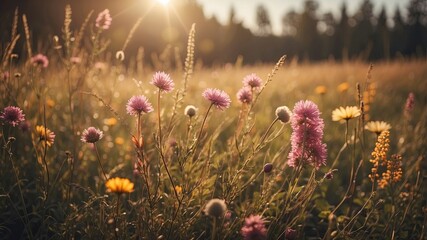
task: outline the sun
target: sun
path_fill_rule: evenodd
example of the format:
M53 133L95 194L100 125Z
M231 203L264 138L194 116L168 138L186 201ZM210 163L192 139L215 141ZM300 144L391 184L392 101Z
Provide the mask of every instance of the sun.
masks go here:
M169 1L170 0L157 0L158 2L165 6L168 5Z

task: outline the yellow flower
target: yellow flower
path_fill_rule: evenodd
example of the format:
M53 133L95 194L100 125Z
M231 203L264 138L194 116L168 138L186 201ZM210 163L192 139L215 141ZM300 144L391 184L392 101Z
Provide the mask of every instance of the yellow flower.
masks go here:
M332 112L332 119L333 121L337 121L348 120L357 117L361 114L361 111L355 106L347 106L344 108L345 107L340 107L336 109Z
M134 191L134 185L130 180L126 178L121 178L118 177L110 179L106 182L107 191L120 194L121 193L129 193Z
M124 139L121 137L116 137L115 139L115 143L118 145L123 145L124 143Z
M342 93L346 92L349 88L349 84L348 82L344 82L340 84L337 86L337 88L338 92Z
M371 121L367 123L364 128L369 131L377 134L378 135L382 132L387 130L387 131L391 129L391 125L386 122L382 121Z
M321 95L322 95L326 94L327 90L326 86L322 85L320 85L315 88L315 93Z
M46 100L46 104L47 106L52 108L53 107L55 106L55 101L49 98L47 99Z
M378 138L376 143L375 148L371 155L371 159L369 161L374 164L373 165L371 172L371 174L369 174L369 178L373 181L376 179L380 182L379 178L378 169L380 165L382 166L387 164L387 154L389 150L390 143L389 136L389 131L386 130L381 133Z
M117 119L113 117L111 118L104 119L104 124L108 126L113 126L117 124Z
M55 133L41 125L37 125L39 126L36 126L36 132L38 140L43 143L50 147L53 145L55 136Z
M174 187L176 188L175 189L178 194L181 194L182 192L182 187L178 185Z

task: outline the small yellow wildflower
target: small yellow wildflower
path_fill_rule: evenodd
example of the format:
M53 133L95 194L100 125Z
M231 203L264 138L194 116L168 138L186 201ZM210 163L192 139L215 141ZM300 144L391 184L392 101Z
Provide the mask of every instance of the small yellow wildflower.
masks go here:
M182 187L178 185L174 187L176 188L175 189L178 194L181 194L182 192Z
M322 85L320 85L315 88L315 93L321 95L322 95L326 94L327 90L326 86Z
M389 123L382 121L371 121L367 123L366 124L364 128L369 131L377 134L378 136L382 132L387 130L387 131L391 129L391 125Z
M124 139L121 137L116 137L115 139L115 143L118 145L123 145L124 143Z
M375 147L374 151L372 152L370 162L374 164L371 170L371 174L368 175L372 182L379 179L378 169L381 164L383 166L387 164L387 156L386 156L389 149L389 131L386 130L381 133L378 138Z
M41 125L37 125L39 126L36 126L36 132L38 140L49 147L50 147L53 145L55 137L55 133Z
M113 117L111 118L104 119L104 124L108 126L113 126L117 124L117 119Z
M402 167L401 169L402 157L399 155L392 155L391 159L387 160L387 168L386 172L382 173L382 178L378 180L378 184L379 188L385 188L387 185L400 181L402 176Z
M345 120L347 121L353 118L360 116L361 112L356 106L347 106L344 108L345 107L340 107L336 109L332 112L332 120L335 121L340 121Z
M130 180L126 178L121 178L117 177L115 178L109 179L106 183L107 191L110 192L121 194L122 193L129 193L134 191L134 185Z
M348 91L349 87L349 83L348 82L344 82L340 84L337 86L337 88L338 92L343 93L347 91Z

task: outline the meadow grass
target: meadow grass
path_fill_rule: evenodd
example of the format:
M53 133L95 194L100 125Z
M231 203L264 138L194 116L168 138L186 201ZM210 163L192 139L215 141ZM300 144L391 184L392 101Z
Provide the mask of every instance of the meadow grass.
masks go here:
M5 51L1 71L2 81L1 144L0 235L7 239L336 239L424 239L426 230L425 156L427 69L425 60L407 60L370 64L361 62L301 64L284 57L275 64L246 66L239 63L209 68L194 62L194 27L190 34L186 57L159 58L154 68L143 64L141 56L124 64L125 51L112 56L105 49L102 33L108 21L99 23L92 35L92 45L82 47L70 42L71 32L65 20L64 37L55 39L47 52L48 65L42 57L35 59L28 42L27 59ZM243 79L253 72L262 79L261 87L248 87L253 99L243 104L235 94L244 86ZM384 121L390 124L389 135L371 132L365 129L367 121ZM332 112L342 106L355 106L356 112L341 121L332 121ZM322 160L310 139L319 137L318 142L327 145L326 165L319 166L313 162ZM174 90L151 80L157 71L165 71L174 82ZM294 112L285 120L277 115L276 108L286 106ZM314 104L301 115L296 104L301 100ZM291 168L288 155L299 151L301 155ZM20 107L26 119L20 119L8 106ZM142 95L151 105L150 111L146 102L133 102L132 97ZM224 90L221 94L210 89L211 98L201 95L208 88ZM414 103L408 107L408 96L412 92L415 97ZM194 115L184 110L188 104L196 109ZM297 130L303 133L299 143ZM229 106L227 93L232 101ZM319 135L309 131L321 131Z

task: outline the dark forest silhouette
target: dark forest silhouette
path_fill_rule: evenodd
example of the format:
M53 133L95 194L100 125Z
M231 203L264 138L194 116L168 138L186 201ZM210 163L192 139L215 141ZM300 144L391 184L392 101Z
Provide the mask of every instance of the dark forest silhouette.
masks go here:
M317 1L305 0L303 12L291 11L283 14L283 34L279 36L272 35L268 12L261 4L254 12L258 25L258 31L252 32L234 18L234 10L230 9L228 25L221 25L215 17L206 18L200 5L194 0L171 0L171 7L166 8L150 0L105 0L101 1L89 0L75 0L71 1L47 0L30 1L18 0L2 0L0 7L0 29L2 33L0 49L2 53L10 39L11 26L15 9L19 8L19 14L26 14L31 31L33 45L38 52L46 52L52 45L53 35L61 36L64 19L64 9L66 4L70 4L72 9L72 28L76 33L90 11L94 11L89 28L85 31L90 32L97 14L106 8L110 9L113 19L112 27L105 32L105 38L112 39L108 50L112 52L121 50L128 34L137 19L142 17L142 21L124 52L128 58L135 57L138 48L144 48L146 56L177 47L184 53L186 48L187 35L192 23L196 23L196 57L206 64L219 64L236 61L239 57L246 63L269 62L275 61L283 54L303 60L314 61L327 59L344 60L387 60L405 57L410 58L427 56L427 0L411 0L407 7L409 16L402 16L400 9L396 8L393 16L387 16L384 6L379 14L375 15L373 11L373 4L371 0L363 0L355 15L349 15L345 3L341 7L341 16L337 19L330 13L319 13ZM24 37L21 37L16 50L24 54ZM23 28L21 23L18 30L23 35Z

